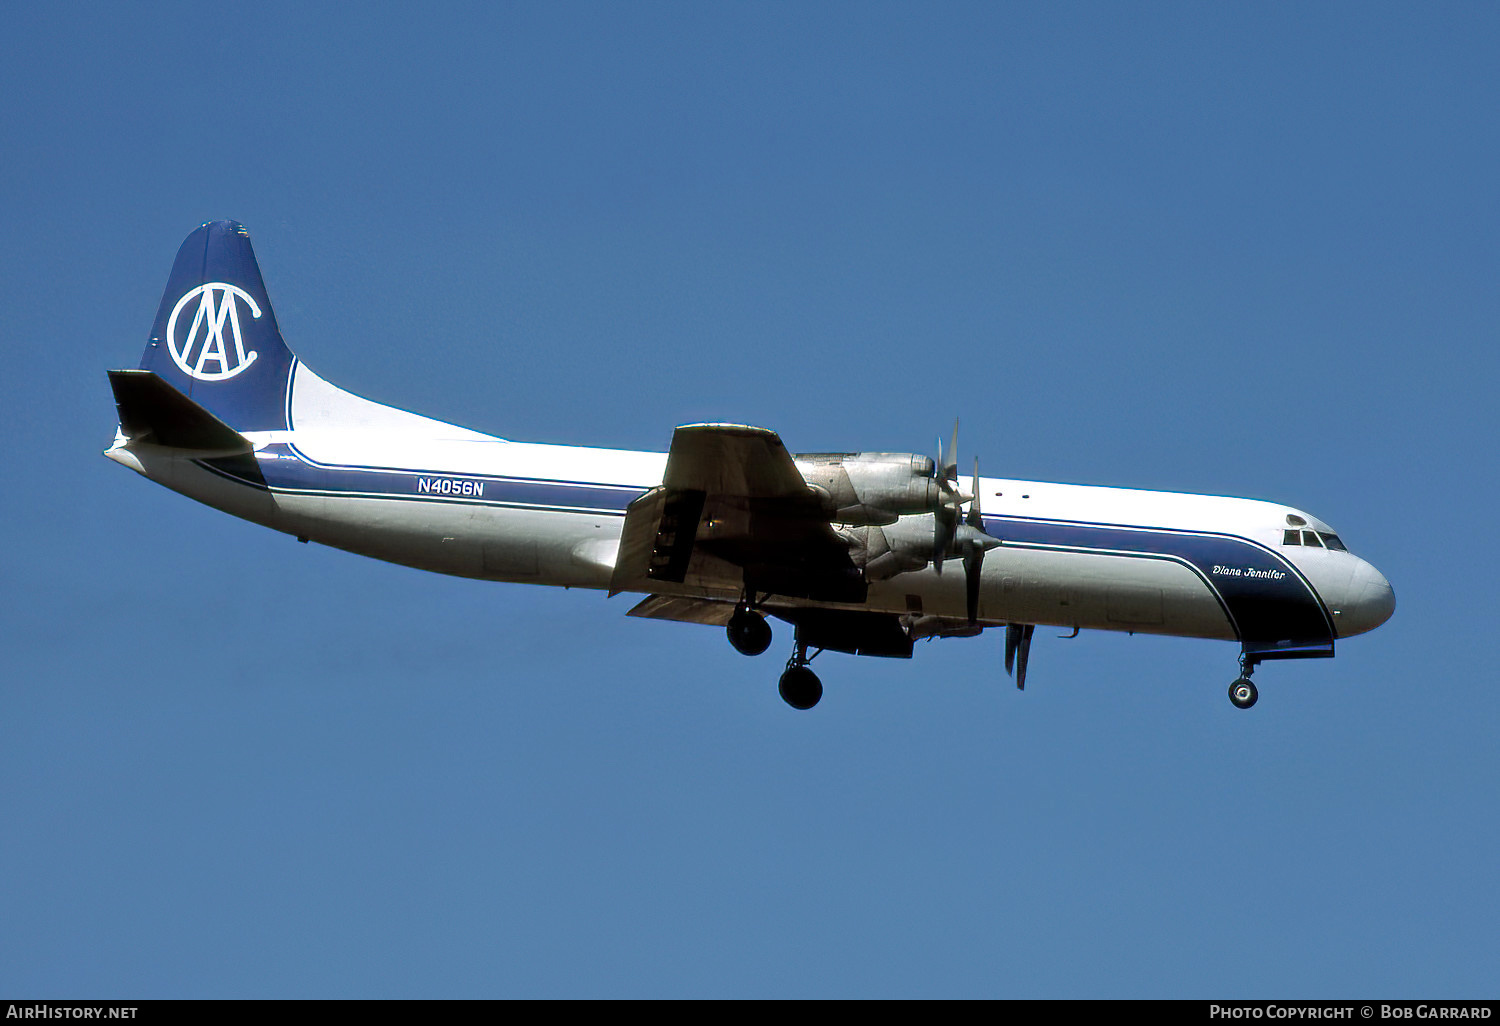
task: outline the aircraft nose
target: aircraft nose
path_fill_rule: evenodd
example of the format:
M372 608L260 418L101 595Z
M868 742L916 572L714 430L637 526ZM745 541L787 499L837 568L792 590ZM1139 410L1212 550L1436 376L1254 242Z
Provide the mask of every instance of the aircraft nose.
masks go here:
M1370 563L1360 560L1351 577L1346 599L1336 620L1339 636L1345 637L1373 630L1390 618L1395 608L1394 592L1388 580Z

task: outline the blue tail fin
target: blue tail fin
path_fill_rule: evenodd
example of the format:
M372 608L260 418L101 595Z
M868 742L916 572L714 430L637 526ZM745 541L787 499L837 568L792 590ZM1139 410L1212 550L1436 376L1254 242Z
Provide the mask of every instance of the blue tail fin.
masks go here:
M281 336L248 236L242 225L231 220L206 223L188 236L178 252L140 368L154 372L237 432L288 429L287 401L290 378L296 360Z

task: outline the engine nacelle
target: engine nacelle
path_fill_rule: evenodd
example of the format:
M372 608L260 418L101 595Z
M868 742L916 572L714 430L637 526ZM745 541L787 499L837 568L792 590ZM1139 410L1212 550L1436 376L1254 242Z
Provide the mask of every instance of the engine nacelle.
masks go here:
M943 494L934 475L934 459L916 454L882 453L856 453L851 454L802 454L794 457L796 465L811 488L819 494L831 521L851 525L891 525L904 515L929 512L941 505Z
M867 581L872 582L887 580L901 573L922 570L933 560L934 517L930 514L901 518L897 522L880 526L851 527L839 531L839 535L848 543L851 560L862 570Z

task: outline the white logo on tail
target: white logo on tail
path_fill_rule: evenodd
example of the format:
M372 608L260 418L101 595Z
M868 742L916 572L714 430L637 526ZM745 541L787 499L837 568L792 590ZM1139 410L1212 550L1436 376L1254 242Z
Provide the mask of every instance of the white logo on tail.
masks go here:
M171 356L179 368L194 378L208 381L227 380L243 372L257 358L257 351L245 352L236 299L242 300L255 318L261 317L261 311L253 298L242 289L228 283L212 282L196 287L181 297L171 313L166 331L166 340ZM201 297L195 314L183 338L179 341L177 331L178 316L194 297ZM233 349L226 347L224 335L226 323L232 333Z

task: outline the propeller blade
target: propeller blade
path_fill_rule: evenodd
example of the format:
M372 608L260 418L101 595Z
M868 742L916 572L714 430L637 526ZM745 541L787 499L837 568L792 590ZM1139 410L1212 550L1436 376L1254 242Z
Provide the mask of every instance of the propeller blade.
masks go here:
M964 546L964 564L968 621L971 626L977 625L977 618L982 566L985 548L972 542L966 542Z
M953 547L959 524L959 512L956 506L944 504L934 510L934 545L932 562L937 573L941 574L944 560Z
M1029 651L1035 626L1028 624L1023 626L1018 653L1016 682L1018 690L1024 690L1029 658Z
M966 523L970 526L982 531L983 525L980 507L980 484L978 459L976 455L974 463L974 473L971 491L970 502Z
M1008 624L1006 630L1005 657L1005 667L1008 675L1014 671L1018 689L1024 689L1031 639L1036 625L1029 624Z

